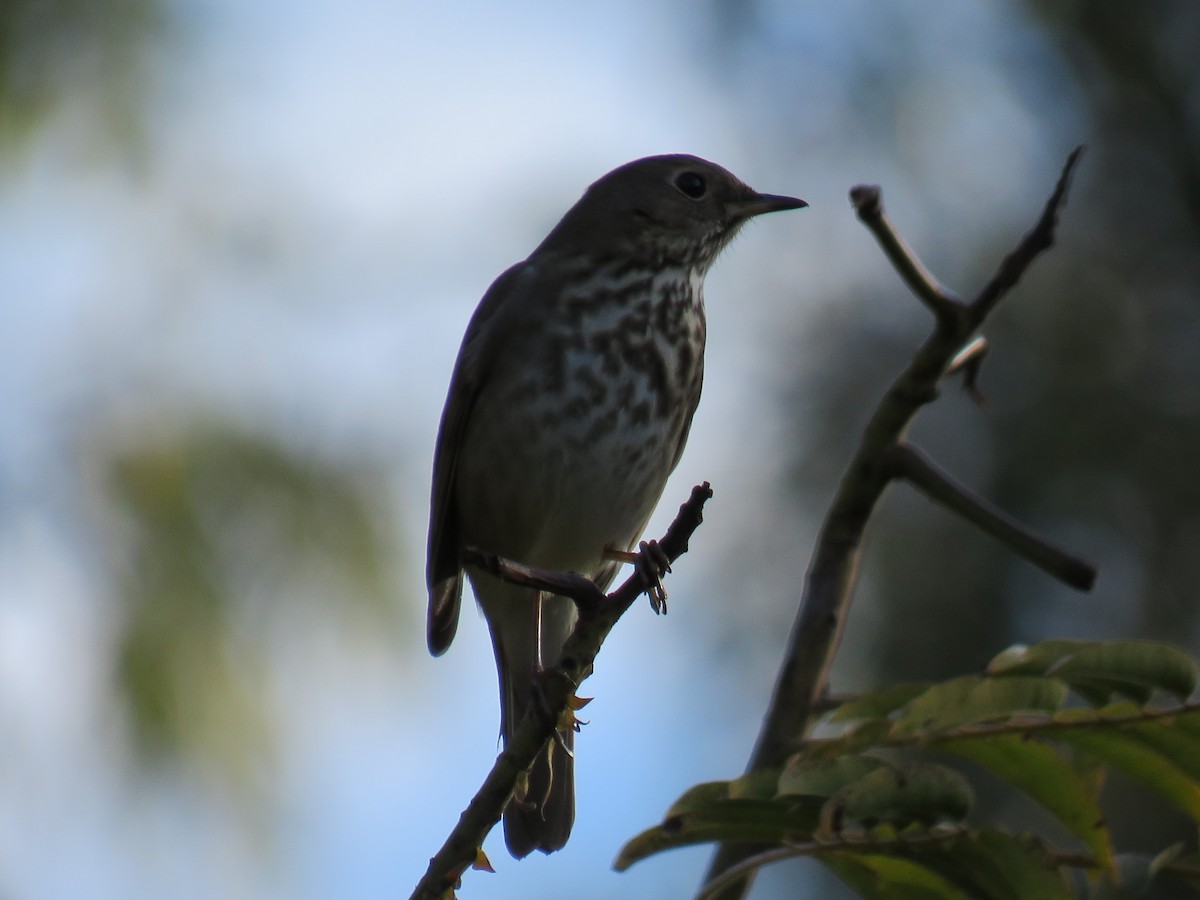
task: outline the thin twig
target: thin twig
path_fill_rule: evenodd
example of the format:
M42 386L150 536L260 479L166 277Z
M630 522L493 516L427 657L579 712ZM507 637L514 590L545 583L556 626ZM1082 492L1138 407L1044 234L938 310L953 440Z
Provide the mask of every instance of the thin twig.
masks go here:
M471 560L483 560L491 570L510 580L543 590L549 583L579 593L579 621L563 648L558 665L544 673L540 682L541 702L531 704L492 768L411 895L411 900L437 900L451 895L459 879L476 858L476 852L493 826L499 821L521 775L527 770L548 740L552 740L579 684L589 675L601 644L617 621L646 589L642 573L636 570L602 602L594 602L599 592L593 584L591 592L577 584L578 575L549 572L476 553ZM713 494L707 482L694 488L657 547L672 562L687 551L690 536L701 523L704 504Z
M998 540L1013 552L1069 586L1089 591L1096 579L1096 569L1089 562L1049 541L1034 534L1021 524L957 482L915 446L902 441L887 449L884 461L895 476L907 481L931 499L957 514Z
M998 269L969 305L974 328L981 324L997 303L1016 285L1034 258L1054 245L1056 228L1062 211L1065 207L1071 179L1084 148L1080 144L1069 154L1052 194L1047 200L1039 219L1001 263Z
M882 204L880 187L876 185L858 185L850 189L851 203L860 219L873 233L896 270L916 296L939 317L957 318L965 305L954 293L941 285L899 235L887 217Z

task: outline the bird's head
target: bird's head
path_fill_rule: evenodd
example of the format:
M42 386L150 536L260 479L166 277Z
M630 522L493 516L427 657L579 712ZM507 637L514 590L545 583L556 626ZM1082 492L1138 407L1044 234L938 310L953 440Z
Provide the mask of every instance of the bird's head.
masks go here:
M722 167L691 155L665 155L637 159L610 172L592 184L543 242L537 251L611 257L628 256L664 264L677 263L704 271L746 220L765 213L804 207L806 202L792 197L759 193Z

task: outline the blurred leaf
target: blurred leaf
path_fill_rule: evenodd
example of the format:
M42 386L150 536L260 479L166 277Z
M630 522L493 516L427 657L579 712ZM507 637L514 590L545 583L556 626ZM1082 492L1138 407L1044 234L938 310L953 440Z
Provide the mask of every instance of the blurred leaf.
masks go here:
M731 799L771 799L777 796L779 779L777 773L773 771L767 770L748 773L726 783L725 796Z
M955 740L938 742L939 749L964 757L984 767L1046 808L1072 833L1079 838L1104 869L1111 870L1113 863L1113 851L1098 797L1099 785L1081 776L1073 765L1052 747L1020 735L993 735L985 740Z
M1156 641L1130 639L1103 641L1081 641L1051 640L1030 647L1016 646L1004 651L992 660L987 669L989 675L1052 675L1065 681L1075 690L1096 706L1109 702L1114 694L1120 694L1140 703L1148 702L1154 690L1160 690L1185 700L1196 688L1197 665L1186 653L1172 645Z
M965 818L973 803L973 791L964 776L947 767L929 762L879 766L844 786L831 796L821 811L821 829L828 834L836 834L848 826L861 824L868 827L881 823L892 824L900 828L915 823L928 826L945 820L960 821Z
M975 900L1028 900L1054 900L1073 897L1069 882L1041 842L1031 838L1015 837L996 829L984 829L979 831L957 833L942 841L896 841L892 853L877 856L878 846L853 854L840 851L821 856L831 868L841 876L848 862L851 868L847 881L869 898L891 898L888 877L901 877L901 896L910 896L903 892L914 879L914 869L905 870L891 864L891 860L903 860L936 874L939 881L926 883L943 891L946 885L954 886L955 892L927 895L936 897L945 896ZM867 869L875 878L868 883L852 872L853 868Z
M806 757L817 757L835 758L844 754L858 752L886 744L895 734L894 722L887 718L860 721L838 737L825 739L816 739L806 742L804 753Z
M986 674L993 676L1006 675L1045 675L1055 666L1089 643L1083 640L1051 639L1032 645L1019 644L1008 647L993 658L986 668Z
M862 695L827 717L826 725L844 724L842 735L809 740L780 772L760 771L733 782L702 785L680 798L662 825L638 836L621 852L620 866L675 846L706 841L766 844L756 865L800 855L821 859L866 897L1072 897L1066 870L1075 866L1107 877L1108 887L1094 877L1096 891L1128 891L1160 869L1191 878L1189 867L1177 864L1178 849L1135 864L1137 856L1117 856L1099 797L1107 770L1116 770L1144 784L1200 822L1200 703L1163 708L1125 701L1100 707L1066 707L1069 681L1041 673L1067 671L1067 677L1103 678L1119 684L1183 687L1193 662L1182 653L1145 642L1057 642L1013 649L997 656L984 675L953 678L936 685L904 685ZM1055 855L1037 836L1015 837L994 827L968 831L963 824L973 804L973 786L958 770L919 758L924 750L970 759L1039 803L1088 851Z
M830 722L847 722L861 719L884 718L905 705L930 687L929 683L905 683L890 686L863 694L839 705L830 717Z
M807 839L817 828L820 809L824 802L822 798L792 797L763 800L733 799L728 797L727 783L714 782L691 789L673 805L663 823L640 833L624 845L613 865L619 872L648 856L682 846L723 841L765 844Z
M1072 894L1066 874L1057 867L1053 858L1041 841L1029 836L1017 837L997 829L984 829L976 833L946 842L936 869L964 886L970 897L990 897L1023 900L1027 898L1070 898Z
M117 653L116 681L142 749L172 754L189 753L220 761L228 771L249 778L271 738L270 712L264 701L263 635L254 629L275 615L296 611L305 600L338 605L349 613L357 606L375 617L392 615L391 592L384 570L385 545L360 484L330 465L297 458L279 444L219 426L210 425L112 458L109 481L113 503L123 514L119 599L123 606Z
M715 803L730 796L730 781L714 781L698 784L689 789L676 800L668 810L666 818L670 819L678 816L709 809Z
M950 881L929 867L905 858L884 855L848 854L830 854L824 859L829 868L866 900L965 900L965 893Z
M1196 766L1194 760L1200 756L1200 742L1189 741L1187 756L1169 758L1161 753L1153 740L1144 738L1144 732L1170 726L1169 722L1159 721L1129 726L1064 729L1054 737L1082 750L1144 785L1190 816L1195 821L1200 822L1200 780L1190 776L1187 770ZM1185 717L1200 715L1200 711L1194 710Z
M957 726L1005 718L1017 712L1034 711L1051 711L1060 708L1066 697L1067 687L1064 682L1051 678L1023 676L992 678L981 676L963 676L933 686L914 698L897 712L896 720L897 732L903 734L936 732Z
M109 136L127 140L147 90L154 82L145 74L146 50L165 36L166 9L161 0L6 0L0 8L0 151L34 130L59 104L87 97L86 108L103 113L97 123L105 127Z
M1181 650L1163 642L1143 640L1123 640L1090 643L1079 648L1052 669L1052 674L1074 685L1092 682L1112 688L1102 701L1106 703L1112 693L1120 693L1142 703L1146 702L1153 690L1160 690L1185 700L1195 690L1197 675L1196 663Z
M811 758L800 755L792 758L777 779L779 795L805 795L829 797L850 784L886 765L880 759L856 754L846 754L833 759Z

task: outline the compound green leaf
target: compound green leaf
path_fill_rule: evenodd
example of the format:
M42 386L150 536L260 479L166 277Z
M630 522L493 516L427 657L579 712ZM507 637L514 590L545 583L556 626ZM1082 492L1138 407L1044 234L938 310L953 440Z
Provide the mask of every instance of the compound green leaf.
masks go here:
M840 705L828 719L832 722L846 722L869 719L885 718L931 687L929 683L904 683L863 694Z
M1189 815L1194 820L1200 822L1200 783L1181 768L1177 761L1166 757L1155 747L1143 740L1136 731L1117 727L1068 729L1056 734L1054 738L1086 752L1121 771L1131 778L1141 783Z
M1161 642L1145 640L1121 640L1088 643L1079 647L1050 670L1052 674L1067 681L1074 687L1100 687L1144 703L1152 690L1160 690L1185 700L1195 690L1197 679L1197 666L1189 656L1177 648Z
M790 841L809 840L818 826L822 801L818 798L789 797L772 800L730 799L699 794L694 788L672 806L672 811L662 823L644 831L625 843L613 865L619 872L647 857L670 849L701 843L749 843L774 845Z
M967 816L973 801L973 793L969 783L961 774L947 767L929 763L917 763L906 765L882 765L833 794L820 812L823 833L837 833L848 825L890 823L901 827L913 822L928 824L948 820L958 821Z
M1016 676L1001 678L990 678L982 676L963 676L932 686L909 702L898 714L895 731L899 734L933 734L951 728L969 724L1003 719L1020 712L1052 712L1058 710L1066 699L1067 689L1065 682L1054 678L1031 676Z
M1105 870L1112 870L1113 850L1096 794L1097 784L1094 779L1086 779L1060 752L1050 745L1015 734L989 736L985 739L959 739L937 743L938 748L966 758L982 766L1029 796L1048 810L1083 843Z
M937 872L913 860L900 857L877 854L831 854L822 858L826 865L865 900L967 900L963 891Z
M830 759L798 756L790 761L778 778L778 793L782 795L795 794L828 797L887 764L875 758L856 754L847 754Z

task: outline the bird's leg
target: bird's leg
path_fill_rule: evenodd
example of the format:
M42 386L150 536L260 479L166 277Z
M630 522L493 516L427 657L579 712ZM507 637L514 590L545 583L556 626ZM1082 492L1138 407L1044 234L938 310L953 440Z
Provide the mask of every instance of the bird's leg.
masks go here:
M572 691L567 705L556 722L552 737L541 752L547 754L547 758L552 764L553 758L552 747L555 742L570 758L574 756L573 750L566 738L567 731L579 732L587 723L576 716L576 711L591 702L591 698L580 698L574 692L577 686L567 673L557 666L536 669L532 685L532 702L541 715L549 717L554 713L547 696L547 682L552 679L562 679L567 681ZM514 802L526 809L540 808L547 798L531 801L528 795L528 787L527 783L514 794Z
M521 773L517 780L510 802L518 808L526 810L532 810L536 808L536 804L527 799L529 788L529 772L526 770Z
M572 689L570 701L567 708L556 725L555 738L569 755L573 755L561 733L569 729L578 732L584 723L573 714L589 702L591 698L578 698L574 692L577 686L563 670L556 665L547 665L543 656L543 645L542 612L545 595L543 591L537 591L535 597L535 640L536 654L532 687L533 701L542 714L548 716L553 712L546 697L545 680L552 678L560 678L568 680Z
M660 547L656 540L640 541L638 552L623 550L610 546L604 549L604 558L615 561L632 564L640 576L654 612L659 615L667 613L667 592L662 582L662 575L671 572L670 561L667 555Z
M534 607L533 612L534 634L534 670L536 674L544 670L542 647L543 631L542 622L543 594L540 590L534 592Z

